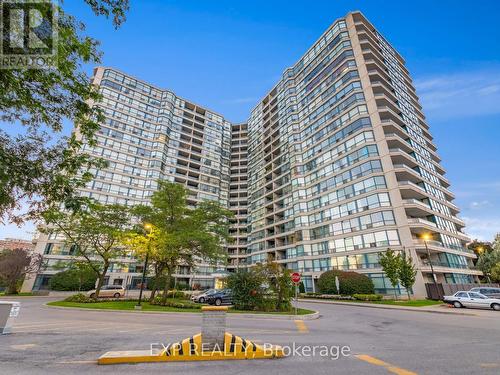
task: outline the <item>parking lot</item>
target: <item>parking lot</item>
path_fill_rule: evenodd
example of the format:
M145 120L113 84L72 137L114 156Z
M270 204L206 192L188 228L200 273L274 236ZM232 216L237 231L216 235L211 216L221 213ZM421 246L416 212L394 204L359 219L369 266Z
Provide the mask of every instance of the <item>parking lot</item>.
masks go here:
M200 331L201 318L199 314L159 314L127 312L86 311L49 308L43 304L55 298L39 297L17 298L22 304L21 314L14 324L13 334L0 337L1 374L139 373L195 374L201 372L211 374L231 373L252 374L303 374L359 373L380 374L468 374L473 373L500 374L500 355L498 349L500 341L500 313L492 311L467 310L475 315L443 314L367 308L351 306L301 303L301 306L320 311L322 317L311 321L240 317L235 314L228 317L228 331L256 342L278 344L291 348L327 346L333 350L325 356L318 352L307 355L299 350L284 359L249 361L166 363L131 365L97 366L96 359L106 351L148 349L152 343L169 343L188 337ZM348 347L348 355L333 356L334 348Z

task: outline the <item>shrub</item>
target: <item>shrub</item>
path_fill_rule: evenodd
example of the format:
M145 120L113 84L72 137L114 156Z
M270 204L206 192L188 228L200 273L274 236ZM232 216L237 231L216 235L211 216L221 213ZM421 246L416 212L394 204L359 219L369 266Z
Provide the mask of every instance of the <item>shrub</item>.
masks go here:
M372 281L368 276L354 272L346 272L338 270L331 270L323 273L318 280L318 287L321 293L326 294L340 294L344 295L363 294L374 294L374 286ZM338 277L339 281L340 291L337 291L335 281L335 277Z
M154 298L154 300L150 303L153 305L157 305L170 307L184 309L188 309L192 308L197 309L201 309L201 305L200 304L196 304L188 301L183 301L183 302L168 300L164 303L162 301L162 296L158 296Z
M303 282L301 281L299 285L299 293L305 293L305 286Z
M178 290L169 290L167 293L167 298L185 299L189 299L187 295L183 292Z
M255 310L264 304L263 297L263 286L264 281L260 275L250 270L246 271L241 271L233 273L227 277L227 287L231 289L233 293L232 296L233 304L236 309L243 310Z
M161 276L157 277L153 276L153 277L148 278L146 283L147 289L153 290L152 289L156 286L157 291L158 290L163 290L165 286L167 279L168 276ZM172 276L170 279L170 285L174 285L174 279Z
M175 288L178 290L182 291L186 291L190 289L190 286L188 284L184 283L179 283L175 285Z
M63 301L67 302L86 303L92 303L96 302L96 300L87 296L86 295L82 293L79 293L68 297Z
M50 289L58 291L75 291L79 290L86 291L94 289L97 277L94 271L90 269L72 269L63 271L56 274L50 279L49 283Z
M382 300L383 295L373 294L354 294L353 296L356 300L367 301L378 301Z

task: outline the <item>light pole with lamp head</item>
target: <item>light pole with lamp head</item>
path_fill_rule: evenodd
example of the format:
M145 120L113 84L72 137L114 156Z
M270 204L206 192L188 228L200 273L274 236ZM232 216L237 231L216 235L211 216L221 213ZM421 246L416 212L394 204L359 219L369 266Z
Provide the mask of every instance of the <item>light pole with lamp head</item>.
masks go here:
M146 275L148 264L149 257L150 247L151 236L153 228L152 224L148 223L144 223L144 230L145 228L148 232L148 238L146 254L145 259L144 266L141 283L139 298L138 303L136 306L139 310L141 307L142 297Z
M430 253L427 242L433 237L428 233L424 233L422 236L422 238L423 238L426 250L432 275L434 284L436 287L436 292L437 290L437 282L436 277L433 266Z

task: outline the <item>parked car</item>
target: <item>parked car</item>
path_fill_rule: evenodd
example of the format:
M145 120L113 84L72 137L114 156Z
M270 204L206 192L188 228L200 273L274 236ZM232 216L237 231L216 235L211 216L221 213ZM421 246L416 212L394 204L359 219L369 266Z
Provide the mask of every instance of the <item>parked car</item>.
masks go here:
M490 298L480 293L474 292L460 291L451 296L444 296L443 301L457 308L465 307L476 308L490 308L500 312L500 299L494 298Z
M232 290L230 289L225 289L221 290L216 292L216 293L209 295L207 300L208 304L213 305L219 306L225 304L232 304Z
M210 295L211 295L217 292L217 290L215 289L208 289L208 290L197 295L192 295L191 298L192 301L198 303L205 303Z
M468 292L474 292L482 294L490 298L500 298L500 288L488 287L475 287L477 288L473 288Z
M118 285L106 285L101 288L99 295L99 297L108 297L119 298L124 296L125 294L125 290L122 286ZM87 292L87 296L88 296L94 299L96 291L95 289Z

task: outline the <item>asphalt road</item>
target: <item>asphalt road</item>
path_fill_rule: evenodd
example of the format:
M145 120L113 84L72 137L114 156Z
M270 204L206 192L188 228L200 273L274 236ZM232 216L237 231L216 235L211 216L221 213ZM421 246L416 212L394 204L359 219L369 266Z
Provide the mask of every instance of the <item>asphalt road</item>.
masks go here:
M310 321L274 320L259 318L245 318L232 315L228 317L228 331L261 344L270 343L293 349L293 343L300 351L283 359L215 362L191 362L98 366L95 360L104 352L112 350L148 350L151 344L175 342L200 332L201 316L196 314L156 314L103 312L55 309L44 306L51 298L31 297L16 299L22 302L21 313L14 326L13 334L0 337L0 374L134 374L138 373L199 374L392 374L406 375L417 374L500 374L500 312L484 311L475 316L376 309L348 306L300 303L303 307L319 310L322 315L320 319ZM315 346L316 354L306 353ZM327 346L329 351L327 356L323 346Z

